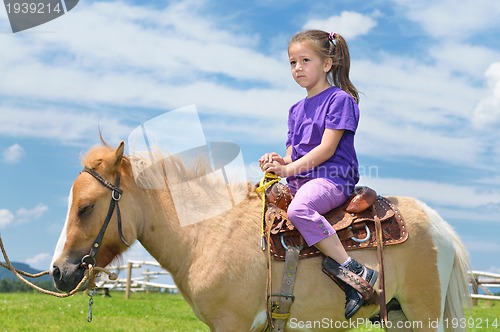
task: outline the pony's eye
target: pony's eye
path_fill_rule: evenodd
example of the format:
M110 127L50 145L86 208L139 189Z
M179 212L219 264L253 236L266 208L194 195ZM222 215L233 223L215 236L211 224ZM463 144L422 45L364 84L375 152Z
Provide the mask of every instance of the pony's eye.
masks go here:
M78 215L80 218L88 216L92 211L94 207L94 204L91 204L87 205L80 207L78 211Z

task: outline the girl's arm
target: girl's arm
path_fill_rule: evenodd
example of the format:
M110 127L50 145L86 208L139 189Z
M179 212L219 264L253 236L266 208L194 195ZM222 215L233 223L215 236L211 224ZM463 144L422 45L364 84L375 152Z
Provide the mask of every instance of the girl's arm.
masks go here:
M291 146L288 147L286 156L282 159L286 164L281 164L278 159L265 163L262 167L263 170L267 172L273 172L281 177L289 177L303 172L313 168L321 164L330 158L335 152L339 142L343 134L344 130L325 129L322 138L321 143L304 156L291 163Z
M283 159L285 165L288 164L292 163L292 157L291 159L292 150L292 146L288 146L286 150L286 154L284 158Z

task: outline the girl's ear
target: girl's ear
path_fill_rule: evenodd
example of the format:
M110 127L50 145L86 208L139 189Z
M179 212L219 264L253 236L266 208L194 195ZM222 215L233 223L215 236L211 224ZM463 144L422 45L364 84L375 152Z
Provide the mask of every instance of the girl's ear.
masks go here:
M324 63L324 67L323 71L326 73L328 73L331 69L333 65L333 61L332 58L328 57L329 58L325 59Z

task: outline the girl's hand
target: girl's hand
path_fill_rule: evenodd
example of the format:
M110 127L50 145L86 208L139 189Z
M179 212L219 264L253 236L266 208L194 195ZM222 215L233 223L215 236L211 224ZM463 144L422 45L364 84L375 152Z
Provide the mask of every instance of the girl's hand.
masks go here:
M289 176L288 171L288 167L283 162L283 164L278 161L273 161L271 162L267 162L262 165L261 164L261 169L265 172L271 172L282 178L285 178Z
M286 163L284 159L277 153L273 152L271 153L267 153L265 154L258 160L261 168L264 172L263 166L267 163L277 162L282 165L285 165Z

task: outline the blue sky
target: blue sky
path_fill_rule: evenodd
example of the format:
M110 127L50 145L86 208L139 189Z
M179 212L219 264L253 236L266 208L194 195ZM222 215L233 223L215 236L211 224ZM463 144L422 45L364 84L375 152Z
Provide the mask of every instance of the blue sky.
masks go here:
M5 9L0 9L0 231L13 260L25 262L40 269L47 269L65 219L69 189L79 171L81 155L99 141L99 126L107 142L116 145L141 123L170 110L193 104L197 106L207 140L235 142L241 146L249 177L258 179L255 162L263 152L284 150L287 110L306 93L292 81L286 55L287 41L297 31L313 27L343 34L351 49L351 79L361 92L361 120L356 140L363 184L370 185L381 194L414 196L436 209L456 230L471 253L473 269L500 272L500 170L499 124L500 119L500 3L484 0L471 2L446 0L340 1L223 1L197 0L188 1L82 1L69 13L51 22L20 33L12 34ZM135 245L128 257L137 259L148 258L143 249Z

